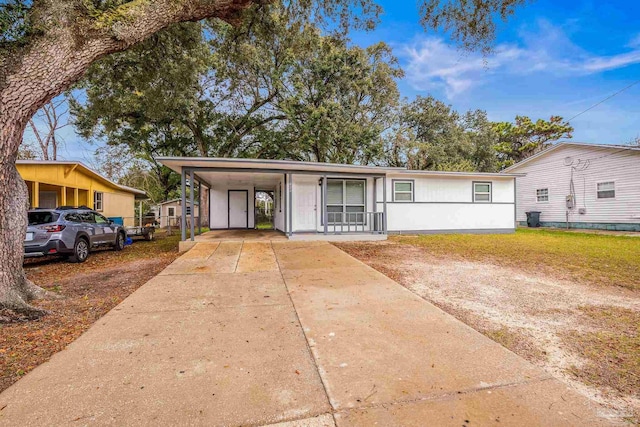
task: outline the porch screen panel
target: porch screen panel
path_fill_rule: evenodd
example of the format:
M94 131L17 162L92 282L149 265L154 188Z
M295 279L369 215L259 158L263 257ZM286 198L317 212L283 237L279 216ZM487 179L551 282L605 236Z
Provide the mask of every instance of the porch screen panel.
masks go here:
M343 223L364 224L366 180L352 180L330 179L327 182L327 204L328 222L331 224Z

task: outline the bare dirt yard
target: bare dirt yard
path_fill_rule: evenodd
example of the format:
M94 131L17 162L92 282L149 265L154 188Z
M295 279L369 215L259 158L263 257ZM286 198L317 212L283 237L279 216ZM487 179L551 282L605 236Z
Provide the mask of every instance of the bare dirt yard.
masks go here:
M395 236L385 242L365 243L341 243L337 246L390 277L417 294L518 354L570 384L580 392L602 405L610 416L634 423L640 422L640 237L631 237L525 229L511 235L461 235Z
M139 287L161 271L178 256L178 235L168 236L158 233L154 241L137 241L120 252L104 249L93 251L87 261L81 264L70 263L60 258L49 257L25 260L25 270L28 277L37 284L62 296L59 300L38 301L34 303L52 313L36 321L26 321L13 313L0 311L0 391L4 390L38 365L46 361L55 353L63 349L85 331L96 321Z

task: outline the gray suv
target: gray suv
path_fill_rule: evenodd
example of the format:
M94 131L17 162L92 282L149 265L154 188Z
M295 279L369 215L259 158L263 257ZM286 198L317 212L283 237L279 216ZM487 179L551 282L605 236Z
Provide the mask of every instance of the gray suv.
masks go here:
M68 257L71 262L84 262L87 258L91 249L100 246L111 246L115 250L122 250L125 244L126 232L122 226L115 224L97 212L86 208L74 208L60 207L55 209L37 209L28 211L28 225L24 243L25 257L32 257L50 255L60 255Z

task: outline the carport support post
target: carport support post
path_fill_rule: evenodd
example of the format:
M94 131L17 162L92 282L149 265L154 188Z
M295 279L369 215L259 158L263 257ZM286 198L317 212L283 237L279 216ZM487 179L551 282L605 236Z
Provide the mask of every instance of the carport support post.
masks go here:
M190 171L190 240L193 241L195 240L195 230L194 215L195 217L194 210L195 212L194 205L194 194L195 190L194 179L194 171L192 168Z
M181 242L186 240L186 182L186 169L183 168L181 172L181 213L182 211L181 218Z
M287 190L288 194L287 198L288 206L288 218L289 226L288 228L290 237L293 234L292 227L292 174L289 173L287 177Z
M383 233L386 234L387 232L387 187L386 176L384 176L383 179Z
M327 177L326 173L323 177L322 182L322 210L324 229L324 234L327 235L328 233L328 214L326 206L327 204Z
M202 198L201 195L202 185L200 181L198 181L198 202L199 200L198 209L198 234L202 234L202 228L201 209Z

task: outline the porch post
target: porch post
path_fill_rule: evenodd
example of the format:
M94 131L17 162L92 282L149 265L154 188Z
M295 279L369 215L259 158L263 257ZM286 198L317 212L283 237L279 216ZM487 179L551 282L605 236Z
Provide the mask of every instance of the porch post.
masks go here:
M183 168L181 172L181 241L186 241L186 169Z
M193 241L195 240L195 225L194 221L195 215L194 210L194 194L195 190L194 179L194 171L192 168L190 171L190 240Z
M288 198L287 196L288 201L289 225L289 235L290 237L293 233L292 226L292 175L290 172L288 175L287 184Z
M66 192L66 186L61 186L61 206L65 206L67 205Z
M324 228L324 234L327 235L328 233L328 223L327 200L327 176L325 173L322 180L322 207L321 205Z
M32 204L32 208L34 208L34 209L39 207L39 181L34 181L33 183L32 198L33 199Z
M79 190L78 188L74 188L74 200L73 205L74 207L78 207L79 205Z
M387 234L387 191L386 174L383 178L383 234Z
M140 200L139 203L139 226L142 227L143 225L143 219L142 204L142 200Z
M202 220L201 216L202 212L201 206L202 202L201 192L202 188L202 184L199 180L198 183L198 202L199 200L198 209L198 234L202 234Z

